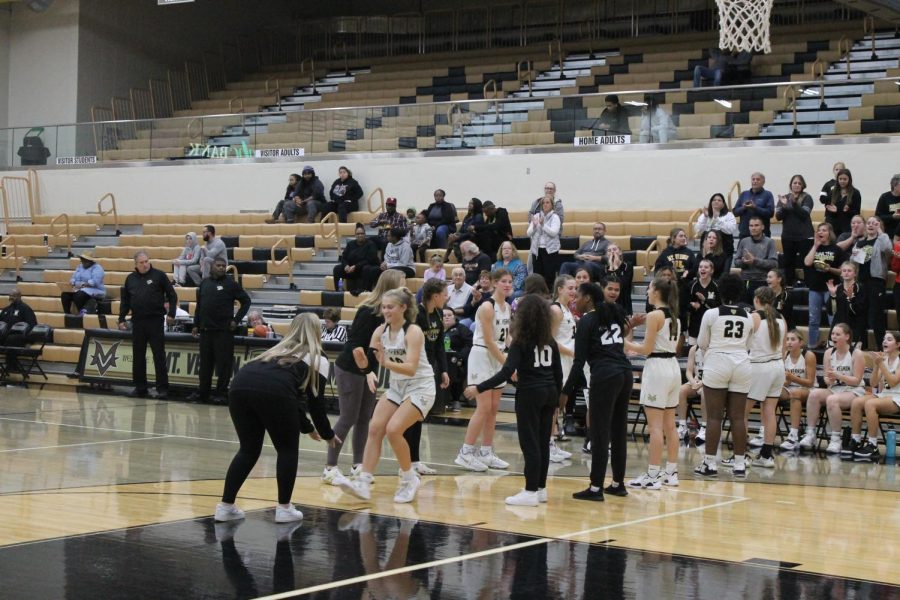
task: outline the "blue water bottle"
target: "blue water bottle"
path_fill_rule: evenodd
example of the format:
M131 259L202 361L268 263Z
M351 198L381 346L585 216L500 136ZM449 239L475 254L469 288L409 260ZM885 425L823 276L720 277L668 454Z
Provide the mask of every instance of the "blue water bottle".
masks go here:
M885 455L886 459L894 459L896 455L896 433L893 427L891 425L885 435L885 440L886 446Z
M338 291L343 292L344 290L344 281L343 279L339 279L338 282Z

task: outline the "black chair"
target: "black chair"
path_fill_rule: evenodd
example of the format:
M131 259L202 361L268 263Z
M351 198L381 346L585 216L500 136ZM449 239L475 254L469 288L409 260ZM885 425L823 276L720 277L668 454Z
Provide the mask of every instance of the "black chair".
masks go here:
M17 323L10 329L3 346L0 346L0 380L6 380L12 372L21 373L24 382L36 371L47 381L47 376L38 362L47 343L52 341L53 331L50 326L38 324L31 328L25 323Z

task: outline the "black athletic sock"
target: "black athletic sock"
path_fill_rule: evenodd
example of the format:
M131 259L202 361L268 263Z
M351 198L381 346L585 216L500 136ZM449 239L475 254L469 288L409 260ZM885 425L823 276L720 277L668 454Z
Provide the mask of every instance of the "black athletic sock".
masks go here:
M419 453L419 449L422 430L422 422L418 421L409 427L404 433L404 437L409 445L411 461L412 463L419 462L420 458Z
M772 458L772 452L773 446L770 444L763 444L759 455L763 458Z

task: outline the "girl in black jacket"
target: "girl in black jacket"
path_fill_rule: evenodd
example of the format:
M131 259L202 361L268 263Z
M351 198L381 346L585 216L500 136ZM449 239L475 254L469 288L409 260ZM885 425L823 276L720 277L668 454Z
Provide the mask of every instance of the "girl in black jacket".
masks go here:
M858 268L856 263L846 260L840 267L842 283L837 286L831 279L826 282L830 296L830 301L827 306L828 314L833 316L832 320L834 324L844 323L850 326L852 333L852 343L858 348L865 344L868 331L867 326L867 305L866 288L857 282Z
M363 192L360 185L353 177L352 173L349 168L342 166L338 170L339 177L332 183L329 194L330 200L327 205L325 212L334 212L338 214L339 221L342 223L347 223L348 214L359 210L358 202L363 197Z

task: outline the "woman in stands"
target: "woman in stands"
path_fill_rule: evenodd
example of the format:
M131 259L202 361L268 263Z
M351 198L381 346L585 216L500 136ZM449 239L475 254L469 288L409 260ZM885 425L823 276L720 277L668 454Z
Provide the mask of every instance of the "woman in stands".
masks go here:
M830 298L827 308L834 322L847 324L851 329L852 340L855 347L861 347L864 339L867 335L866 320L866 304L868 300L865 288L857 282L858 265L850 261L846 261L840 266L841 284L836 286L831 280L826 281L829 292Z
M878 433L880 429L879 415L897 415L900 411L900 333L887 331L883 343L883 352L871 352L875 365L871 379L873 390L877 388L879 392L854 399L851 406L851 450L853 458L877 461L880 455L878 447ZM866 441L862 442L861 431L863 412L866 419L868 436Z
M816 382L816 356L812 351L804 350L804 341L802 333L796 330L791 330L786 334L785 343L784 363L785 371L785 386L781 393L781 400L786 400L790 402L790 427L788 436L780 446L782 450L793 451L799 448L799 430L803 406Z
M837 236L850 231L850 222L852 217L860 214L861 206L861 196L859 191L853 186L852 175L848 169L844 168L837 171L836 182L829 197L825 203L825 221L831 224Z
M703 461L693 472L700 477L715 477L718 473L716 457L722 432L722 424L726 411L730 418L735 456L733 468L734 477L746 477L745 455L747 438L744 414L747 395L751 385L751 367L747 352L752 333L753 321L747 311L736 305L744 292L744 285L738 276L725 274L718 283L723 305L707 311L702 320L697 344L704 354L703 397L706 402L708 427Z
M546 197L542 200L540 212L532 215L526 233L531 239L530 251L533 258L533 272L543 276L549 289L552 286L558 271L560 262L560 236L562 232L562 225L559 217L554 211L552 198Z
M336 435L344 441L349 431L353 428L353 458L351 476L357 476L360 472L369 424L375 404L375 396L367 384L367 374L376 371L378 365L369 359L367 352L373 333L383 321L381 314L381 303L385 292L405 286L405 275L397 270L387 270L381 274L373 291L359 306L348 333L348 340L335 362L335 382L338 390L339 416L334 428ZM343 476L337 464L342 447L340 441L335 447L329 448L322 480L333 485Z
M826 205L830 203L834 187L837 185L836 177L840 171L846 169L845 163L841 162L835 162L832 169L833 177L822 186L819 196L819 200L821 204Z
M714 266L708 259L702 259L699 263L697 270L697 278L683 288L685 292L681 302L687 325L687 343L691 346L695 345L703 316L707 310L721 305L717 283L713 280ZM711 232L710 236L717 235Z
M389 388L376 405L369 427L362 468L355 481L342 477L337 481L342 489L365 500L370 500L374 470L380 459L383 441L387 437L400 468L399 483L394 498L395 503L408 503L414 500L420 481L411 461L410 450L404 434L410 427L423 420L434 404L436 393L434 372L426 356L424 333L415 323L417 312L414 295L406 287L386 291L380 301L384 322L373 333L369 347L380 367L390 372ZM377 374L372 370L366 376L369 391L374 394L377 388Z
M619 246L615 244L610 244L607 248L607 277L611 276L615 276L619 283L619 294L617 302L622 308L626 315L633 315L632 296L632 285L634 274L634 268L632 264L626 261L622 252Z
M822 309L828 305L830 298L827 282L832 281L836 282L840 280L840 266L844 261L844 251L835 244L836 237L831 225L827 223L820 223L816 228L816 232L813 241L813 246L804 259L805 270L804 281L808 289L809 341L809 347L814 348L826 345L828 339L823 339L820 344L819 337Z
M624 352L625 337L629 331L627 317L619 306L604 300L603 290L595 284L583 283L576 291L576 300L584 315L576 330L575 353L572 369L563 389L563 395L570 396L582 378L585 365L590 367L590 384L589 419L592 457L589 488L573 494L573 498L583 500L604 501L604 493L626 497L628 493L624 484L626 456L628 405L633 385L633 367ZM604 489L606 469L611 452L612 483Z
M527 269L527 265L520 259L518 251L511 241L504 241L499 247L497 255L497 260L492 267L492 271L503 268L509 271L513 279L513 293L510 299L516 299L524 294L524 286L525 280L528 275Z
M754 293L754 311L751 316L753 323L753 333L751 338L749 352L752 379L748 400L762 403L762 424L759 434L764 437L759 457L753 460L753 465L765 468L775 468L772 453L776 431L776 408L782 392L785 380L785 369L782 354L787 324L774 307L775 295L770 287L760 287Z
M871 216L867 219L861 233L855 225L850 239L856 242L850 247L850 260L859 265L857 280L864 288L866 296L867 322L868 327L874 330L876 347L880 347L886 328L885 301L887 276L893 247L891 239L884 232L884 225L878 217ZM864 335L863 340L864 347L868 348L868 336ZM859 216L853 219L855 224Z
M433 249L446 249L449 235L456 231L456 224L458 221L456 207L452 204L446 201L445 195L445 191L441 189L437 189L434 193L434 202L428 206L425 210L427 221L434 229L434 240L432 246Z
M276 476L278 491L278 503L275 513L275 522L289 522L301 520L304 515L290 503L297 472L300 433L305 433L315 440L327 440L331 449L342 442L330 427L326 412L324 393L328 372L328 362L323 355L319 335L320 325L318 317L312 313L303 313L294 318L288 335L275 346L245 364L235 375L229 391L229 409L240 443L240 448L231 463L226 475L223 494L215 512L215 521L230 521L244 518L244 512L234 505L237 494L259 458L267 431L277 452ZM304 404L312 417L313 424L306 417Z
M574 278L568 275L559 275L554 284L554 290L553 301L550 307L551 323L551 331L558 347L561 358L563 380L567 379L571 370L574 357L574 343L576 324L576 319L573 313L568 308L570 302L574 300L576 287ZM555 462L562 462L571 457L571 453L561 449L556 444L555 440L551 436L550 443L550 461ZM554 435L558 432L561 440L564 436L564 426L557 417L554 424ZM565 404L560 403L559 410L564 414L566 408Z
M688 405L689 399L700 398L701 414L700 427L695 437L695 442L698 446L704 443L706 434L706 410L702 392L703 352L696 345L692 345L688 353L685 375L687 380L681 387L679 393L679 403L677 414L679 420L677 432L679 440L685 440L689 433L687 422Z
M645 473L628 482L629 487L643 489L659 490L663 485L678 486L677 465L679 442L676 424L676 410L678 406L681 377L676 351L680 333L680 322L678 318L678 301L679 293L677 283L666 279L654 279L649 286L648 296L652 304L657 308L646 315L646 332L642 345L626 340L625 347L628 352L647 356L643 372L640 401L647 417L650 433L649 466ZM667 449L667 463L664 473L660 468L664 442Z
M185 245L179 256L173 260L174 282L177 285L183 286L187 284L188 280L187 273L187 268L192 265L199 264L201 252L196 232L189 232L185 237Z
M506 359L509 337L511 310L507 300L512 292L512 277L506 269L499 269L490 273L494 288L491 301L482 304L476 313L473 346L469 354L468 367L468 385L478 385L500 370ZM489 468L506 469L510 465L493 454L493 438L503 385L478 394L476 398L476 408L467 428L463 445L454 461L458 466L474 471L484 471ZM480 449L476 450L475 445L480 437L482 444Z
M806 184L805 179L799 174L793 176L790 181L788 194L779 196L776 205L775 218L783 223L781 238L782 242L786 280L788 285L793 285L796 279L795 270L801 266L808 247L808 240L813 237L813 228L810 214L814 207L813 199L805 192Z
M695 230L701 233L701 243L709 231L718 231L721 236L723 253L727 256L726 264L731 265L734 249L734 236L739 233L739 227L734 215L728 208L724 196L718 192L710 197L707 207L703 208L697 223Z
M729 262L729 258L724 252L722 246L722 235L719 231L713 230L706 233L703 240L699 258L709 260L713 266L713 279L718 279L721 275L730 270Z
M345 166L340 166L338 172L338 178L332 183L329 194L330 201L327 205L325 213L336 212L341 223L347 223L348 214L359 210L358 203L364 194L358 182L354 179L351 170Z
M300 188L301 177L299 174L293 173L289 177L289 182L285 191L284 198L278 202L275 208L271 219L266 219L266 223L275 223L279 221L282 216L285 216L284 205L287 203L293 202L295 197L299 194Z
M850 326L844 323L836 323L832 329L831 338L833 346L826 351L823 359L825 388L813 389L809 394L806 406L806 412L808 421L806 433L799 443L800 449L811 450L817 447L816 432L816 423L822 404L826 405L831 432L831 439L825 451L830 454L839 454L842 449L841 433L842 411L850 407L854 399L865 394L863 377L865 369L864 353L851 345L853 335Z
M777 312L781 314L790 329L792 326L792 322L793 302L791 298L790 290L785 287L785 277L784 272L779 269L773 269L768 272L766 278L767 286L772 290L775 295L773 306Z
M670 232L667 242L667 246L659 255L654 267L655 272L665 265L673 267L677 280L686 281L694 277L696 273L696 253L687 246L688 240L683 228L673 228Z
M465 396L470 399L508 381L517 373L517 386L515 404L518 437L525 464L525 488L517 494L506 498L506 505L535 506L547 501L546 487L551 447L546 443L550 436L554 413L559 401L563 378L559 350L553 336L552 318L547 301L537 296L525 296L512 323L511 336L514 340L505 363L497 374L477 385L466 387Z
M447 291L443 281L437 280L428 280L422 288L422 301L417 308L416 323L422 331L425 339L424 346L427 359L433 370L436 390L446 390L450 384L444 341L443 310L447 295ZM437 472L420 460L420 445L422 429L422 421L417 421L403 434L408 443L413 469L420 475L433 475ZM427 417L427 412L423 417Z
M448 246L444 256L445 262L449 261L451 251L455 256L458 262L462 262L462 254L460 250L460 244L465 241L474 241L475 237L475 228L484 225L483 207L482 202L479 198L472 198L469 202L467 212L457 233L451 234L448 238Z

